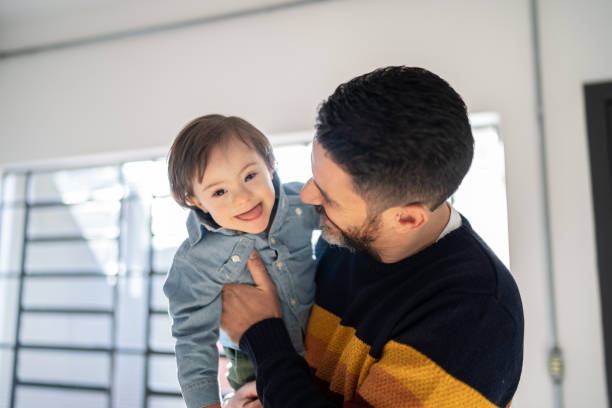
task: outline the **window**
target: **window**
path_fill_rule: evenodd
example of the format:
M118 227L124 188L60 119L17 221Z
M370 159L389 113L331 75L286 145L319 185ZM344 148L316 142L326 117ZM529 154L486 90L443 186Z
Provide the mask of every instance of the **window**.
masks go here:
M187 211L177 206L169 195L165 159L156 158L83 168L32 169L26 172L10 170L3 175L0 211L0 407L23 408L34 406L59 407L183 407L178 386L167 305L162 286L175 250L184 239ZM503 152L495 115L472 116L476 143L474 165L453 200L454 206L469 218L473 225L507 264L507 225ZM306 181L310 174L310 131L272 138L278 163L278 171L283 181Z
M450 200L453 206L467 218L474 229L484 240L506 266L510 267L509 256L508 227L506 192L505 163L503 143L499 131L499 116L494 113L479 113L469 115L475 142L473 162L469 171L457 191Z

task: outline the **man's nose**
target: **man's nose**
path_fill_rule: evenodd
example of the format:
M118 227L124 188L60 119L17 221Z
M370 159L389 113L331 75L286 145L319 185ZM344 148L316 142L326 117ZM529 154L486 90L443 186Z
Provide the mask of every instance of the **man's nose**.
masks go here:
M313 181L311 177L303 187L300 193L300 198L305 204L320 205L321 203L321 199L320 194Z

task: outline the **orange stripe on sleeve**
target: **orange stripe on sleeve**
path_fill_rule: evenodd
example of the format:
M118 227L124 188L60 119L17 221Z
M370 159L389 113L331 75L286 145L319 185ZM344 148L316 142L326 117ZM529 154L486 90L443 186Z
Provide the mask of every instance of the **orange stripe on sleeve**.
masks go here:
M357 392L359 396L376 408L423 408L424 406L418 398L396 378L379 367L376 363L370 370L367 378Z
M352 398L358 386L364 381L371 366L375 360L369 354L370 346L355 336L355 328L340 325L340 319L331 313L315 305L313 309L305 341L306 347L306 353L305 358L309 365L315 369L315 375L322 380L329 382L331 390L344 395L345 399Z

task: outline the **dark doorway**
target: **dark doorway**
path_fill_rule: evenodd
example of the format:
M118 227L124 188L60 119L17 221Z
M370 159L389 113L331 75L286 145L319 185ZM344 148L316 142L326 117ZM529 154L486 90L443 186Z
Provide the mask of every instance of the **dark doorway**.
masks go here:
M586 115L589 144L595 223L596 240L602 312L607 382L609 404L612 408L612 82L591 84L585 86Z

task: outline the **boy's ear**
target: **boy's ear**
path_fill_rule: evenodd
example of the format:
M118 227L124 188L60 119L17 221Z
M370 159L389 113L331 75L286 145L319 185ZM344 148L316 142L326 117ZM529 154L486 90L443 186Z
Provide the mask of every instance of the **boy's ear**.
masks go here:
M200 209L205 213L209 213L197 198L192 196L187 196L186 199L187 202L193 206L194 206Z

